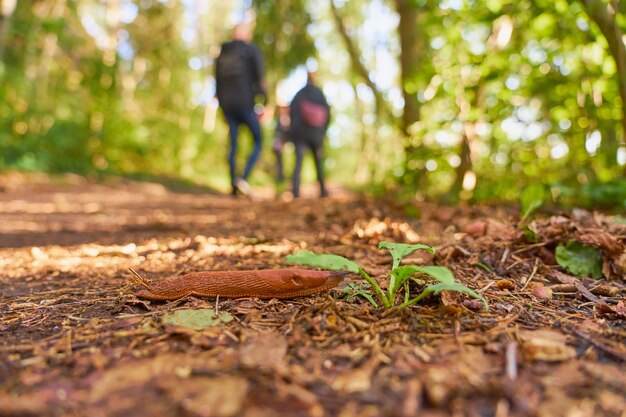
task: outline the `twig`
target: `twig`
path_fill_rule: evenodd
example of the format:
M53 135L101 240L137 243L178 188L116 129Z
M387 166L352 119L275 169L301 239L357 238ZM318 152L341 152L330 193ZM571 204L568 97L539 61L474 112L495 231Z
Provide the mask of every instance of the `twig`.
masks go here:
M506 260L507 259L510 252L510 251L509 247L506 247L503 253L502 257L500 261L501 265L503 265Z
M624 353L617 351L610 347L596 341L595 338L590 335L588 335L577 329L572 327L571 331L591 344L602 350L608 354L626 363L626 356Z
M482 288L476 291L479 293L482 293L495 284L498 281L493 280L490 282Z
M134 275L132 276L131 277L131 282L136 285L142 286L148 288L150 287L149 282L149 280L145 278L140 275L131 267L129 267L130 272Z
M531 273L531 274L526 281L520 291L523 291L534 277L536 273L538 268L538 264L539 258L535 258L535 260L532 272Z
M519 260L517 260L510 265L506 267L505 266L505 270L508 270L514 267L523 261Z
M516 380L518 374L517 351L517 342L509 342L506 346L506 376L512 381Z
M531 244L524 247L513 252L513 254L518 255L529 250L539 247L541 247L545 246L551 242L541 242L539 243Z

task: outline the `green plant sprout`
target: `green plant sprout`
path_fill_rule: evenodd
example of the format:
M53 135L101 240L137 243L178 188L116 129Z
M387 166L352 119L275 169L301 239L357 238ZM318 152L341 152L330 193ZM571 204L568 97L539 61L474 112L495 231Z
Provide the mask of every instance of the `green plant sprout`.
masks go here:
M544 204L548 196L545 185L537 182L536 184L532 184L523 189L520 198L520 216L521 218L518 224L518 228L523 231L528 240L535 243L538 241L537 232L534 225L529 221L534 213Z
M520 224L525 224L532 214L542 206L548 197L545 184L536 183L528 186L523 189L520 196L520 215L521 217Z
M422 244L408 244L388 242L381 242L378 247L389 251L393 260L390 275L390 283L386 294L377 283L366 271L353 261L338 255L330 254L317 254L306 250L302 250L286 257L285 261L290 264L297 264L314 266L326 269L349 271L361 275L367 282L384 308L391 308L396 306L396 299L400 288L404 289L404 301L397 307L404 308L416 303L431 294L437 294L443 291L453 291L463 293L482 301L488 310L488 303L484 297L455 280L453 273L446 267L432 265L424 266L416 266L412 265L400 267L401 259L417 250L425 250L433 254L435 253L435 248ZM414 298L410 299L409 286L411 281L420 284L425 283L418 278L427 276L433 279L438 283L428 285ZM359 287L353 285L349 290L366 299L377 309L379 305L374 298Z
M348 295L346 297L350 299L356 297L354 296L359 296L365 299L371 303L377 309L379 305L371 294L365 291L362 286L358 285L354 283L349 283L341 290ZM364 283L368 286L370 284Z

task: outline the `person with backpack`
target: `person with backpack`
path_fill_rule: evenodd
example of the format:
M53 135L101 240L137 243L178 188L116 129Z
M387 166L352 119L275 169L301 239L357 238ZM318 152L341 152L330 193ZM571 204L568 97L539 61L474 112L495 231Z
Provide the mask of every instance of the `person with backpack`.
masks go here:
M264 63L259 49L251 43L252 33L249 26L245 24L237 24L233 30L233 39L223 44L215 65L216 95L229 127L230 149L228 157L232 190L232 196L240 192L247 194L251 191L247 180L261 153L262 135L258 116L255 112L255 105L260 97L264 105L267 99L264 76ZM251 133L254 141L254 147L248 159L242 177L237 176L236 163L237 143L239 126L243 124L247 126Z
M290 137L294 144L296 153L296 161L293 176L292 193L294 198L300 197L300 179L303 157L306 150L310 149L314 157L317 174L317 178L320 188L320 197L327 197L328 193L324 182L323 163L323 139L326 133L330 119L330 108L322 91L315 84L316 73L308 72L306 85L296 93L290 105L291 124L290 129Z

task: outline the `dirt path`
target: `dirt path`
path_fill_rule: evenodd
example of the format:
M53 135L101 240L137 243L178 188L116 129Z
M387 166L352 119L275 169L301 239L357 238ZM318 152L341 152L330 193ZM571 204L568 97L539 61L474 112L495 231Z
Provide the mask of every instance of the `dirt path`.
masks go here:
M326 200L308 199L291 202L267 200L256 202L211 194L173 192L157 184L115 180L94 184L70 175L56 180L44 176L0 175L0 416L414 416L626 416L626 394L624 279L626 228L599 214L577 212L575 216L554 216L537 221L538 243L527 243L515 226L515 212L496 208L396 207L392 204L345 195ZM436 256L414 253L406 263L447 265L463 283L487 296L491 310L482 311L467 297L447 292L403 312L375 310L365 299L349 297L340 287L326 294L285 301L248 299L228 300L189 298L167 303L150 303L134 297L128 267L151 279L198 270L270 268L284 266L283 257L298 249L335 253L356 260L385 287L391 257L375 248L380 240L426 243L438 247ZM605 252L606 281L581 280L565 273L554 261L554 245L583 234ZM218 310L215 326L195 331L172 319L178 310Z

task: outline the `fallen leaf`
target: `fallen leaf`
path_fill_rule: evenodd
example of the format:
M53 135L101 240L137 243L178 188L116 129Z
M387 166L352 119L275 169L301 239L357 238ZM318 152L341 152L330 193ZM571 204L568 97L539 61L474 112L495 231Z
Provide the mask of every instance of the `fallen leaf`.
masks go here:
M566 245L560 244L556 249L556 259L558 264L566 269L573 274L582 277L592 276L594 278L601 278L603 274L602 267L602 252L598 249L592 246L586 246L579 242L575 241L569 241Z
M175 403L180 405L183 409L192 414L201 417L228 417L240 415L248 389L248 382L242 377L224 375L212 378L197 377L182 379L171 379L160 383L165 389L166 393Z
M335 390L345 394L367 391L371 388L372 369L365 367L354 369L340 374L335 377L330 386Z
M208 327L216 326L227 323L233 320L233 316L228 313L224 313L216 314L213 309L185 309L181 310L177 310L171 313L165 315L162 319L163 323L192 329L195 330L201 330Z
M609 233L601 229L596 229L586 228L584 229L580 229L577 238L583 244L596 247L603 250L608 256L618 256L622 254L624 250L624 245Z
M284 361L287 351L287 342L284 336L280 334L272 332L267 333L253 332L244 332L244 344L240 347L239 352L240 359L242 364L251 368L272 369L280 369L284 367Z
M565 344L566 336L556 332L548 330L538 330L536 331L524 331L519 333L524 356L527 360L532 361L560 362L572 359L576 357L576 353L575 349Z

